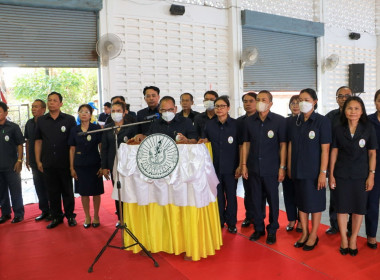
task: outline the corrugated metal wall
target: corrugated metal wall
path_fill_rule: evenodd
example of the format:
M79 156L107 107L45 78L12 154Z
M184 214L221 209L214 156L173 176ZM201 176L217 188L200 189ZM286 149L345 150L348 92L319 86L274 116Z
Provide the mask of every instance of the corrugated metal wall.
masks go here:
M42 67L98 67L98 58L95 49L97 37L97 12L77 11L71 10L25 7L9 5L0 5L0 67L9 66Z

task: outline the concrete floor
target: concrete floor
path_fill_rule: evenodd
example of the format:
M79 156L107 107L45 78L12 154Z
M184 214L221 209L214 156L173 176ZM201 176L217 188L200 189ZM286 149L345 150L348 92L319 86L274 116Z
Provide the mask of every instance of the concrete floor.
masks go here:
M330 225L329 219L329 215L328 211L329 207L329 202L330 192L329 188L327 188L326 197L326 209L322 214L321 223L323 224ZM280 184L279 189L279 200L280 202L279 209L285 211L285 207L284 203L283 194L282 184ZM237 195L240 197L244 197L244 187L243 189L242 179L240 178L238 182ZM359 235L366 238L365 230L365 226L364 219L360 230ZM380 241L380 224L379 222L377 233L377 241Z

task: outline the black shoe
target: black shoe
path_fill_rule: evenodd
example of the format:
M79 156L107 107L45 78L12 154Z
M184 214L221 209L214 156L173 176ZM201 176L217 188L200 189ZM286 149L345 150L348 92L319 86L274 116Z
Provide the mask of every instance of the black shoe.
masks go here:
M354 249L348 248L349 250L349 254L352 256L356 256L358 253L358 249Z
M340 247L339 252L340 250L341 255L347 255L349 252L349 248L344 248Z
M295 248L300 248L304 247L304 246L307 241L307 239L303 242L301 242L297 241L294 245Z
M326 229L326 234L332 235L337 233L340 231L338 229L334 227L330 227L327 231Z
M47 213L43 213L34 219L36 220L34 221L40 221L48 217L50 215Z
M0 224L7 222L6 221L11 219L11 215L2 215L0 218Z
M51 229L54 228L60 224L63 223L63 219L61 218L54 218L54 220L53 218L51 222L47 227L47 229Z
M318 237L317 237L314 244L312 245L306 245L306 243L303 247L304 252L305 251L309 251L313 250L318 243L319 239Z
M119 228L121 226L121 222L119 221L118 221L115 226L117 228Z
M252 220L247 218L245 218L241 225L241 227L248 227L252 224Z
M296 227L296 232L301 233L303 232L302 228L300 228Z
M228 232L235 234L237 233L237 229L236 226L228 226Z
M267 244L271 245L275 243L276 243L276 234L274 233L268 233L266 241Z
M45 221L52 221L53 219L51 215L52 214L48 214L45 218Z
M249 240L254 241L256 241L260 239L260 237L265 235L265 232L264 231L260 232L261 231L256 231L250 236Z
M15 216L11 223L18 223L24 220L24 217L20 216L16 216L16 218Z
M367 246L372 249L377 249L377 242L375 243L371 243L367 241Z
M92 225L95 229L96 228L100 226L100 223L92 223Z
M295 226L289 226L289 224L286 228L286 231L290 232L288 231L293 231L294 227Z
M77 223L74 217L70 217L69 219L68 217L68 224L71 228L72 227L77 225Z

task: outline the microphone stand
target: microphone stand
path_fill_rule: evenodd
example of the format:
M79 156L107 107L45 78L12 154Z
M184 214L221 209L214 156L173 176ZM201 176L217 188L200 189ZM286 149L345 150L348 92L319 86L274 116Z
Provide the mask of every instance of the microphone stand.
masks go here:
M113 233L99 253L96 257L91 265L88 270L89 273L93 272L93 268L95 264L100 258L104 252L108 247L124 250L133 246L138 245L153 262L155 267L159 267L159 265L150 253L130 230L127 225L124 221L122 205L121 198L121 184L119 178L119 173L116 167L116 174L117 184L116 182L118 193L118 207L120 220L120 224L118 225ZM115 140L116 164L117 168L119 160L118 157L118 146L117 129L119 128L138 125L151 122L155 119L150 120L133 123L105 128L86 132L79 132L78 135L80 136L104 131L113 130ZM122 246L121 247L117 246L110 245L111 242L116 235L119 230L121 230ZM128 246L124 246L124 231L136 242Z

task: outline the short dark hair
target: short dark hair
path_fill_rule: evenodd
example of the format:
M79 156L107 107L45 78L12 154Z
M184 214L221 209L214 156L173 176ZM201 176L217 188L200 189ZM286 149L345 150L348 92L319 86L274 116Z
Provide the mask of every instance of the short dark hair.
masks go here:
M145 95L147 90L151 89L152 90L156 91L159 96L160 92L160 89L158 87L154 86L147 86L143 89L143 93L145 97Z
M374 97L374 101L376 102L376 100L380 93L380 89L378 90L377 90Z
M113 103L112 102L112 106L117 105L121 106L123 110L124 113L126 110L126 103L124 102L117 101Z
M248 92L242 96L242 100L244 103L244 97L247 95L252 97L256 100L257 95L258 94L252 91L251 91L249 92Z
M106 102L102 105L105 107L111 108L111 103L110 102Z
M161 103L164 101L168 101L168 100L172 101L175 106L175 99L173 97L169 96L165 96L163 97L162 97L160 101L159 106L161 106Z
M4 110L2 111L7 112L8 111L8 107L7 104L1 101L0 102L0 107Z
M49 94L48 93L48 98L52 95L57 95L58 96L61 103L62 103L63 99L62 95L59 93L54 91L52 92Z
M40 99L37 99L33 102L40 102L41 103L41 107L44 108L46 108L46 102Z
M215 101L214 100L214 105L217 101L221 100L224 101L227 105L229 108L230 106L229 96L225 95L223 95L218 97L217 97Z
M352 91L350 87L346 86L342 86L338 88L336 92L336 96L338 96L340 90L343 89L349 89L351 92L352 94Z
M289 101L289 109L291 104L294 100L299 100L299 95L295 95L291 96L291 97Z
M273 98L272 93L267 90L262 90L260 91L259 91L257 95L262 94L260 93L264 93L268 95L269 97L269 101L272 102Z
M300 92L300 94L306 92L304 93L308 93L313 100L318 100L318 98L315 90L310 88L304 88L306 89L302 89ZM318 109L317 108L317 104L318 106L317 102L314 106L314 110Z
M185 95L189 95L190 96L190 100L193 101L193 95L191 93L185 92L186 93L182 93L180 96L180 100L182 100L182 97Z
M124 102L125 102L125 98L122 96L113 96L111 99L111 104L113 100L117 98L119 98Z
M345 114L345 110L348 105L351 101L356 101L361 105L362 113L361 118L360 116L359 122L366 123L368 119L366 112L365 106L362 100L359 96L352 96L348 98L347 99L344 104L342 109L342 113L340 115L340 120L342 125L346 125L348 124L348 120Z
M88 104L83 104L79 106L78 111L79 112L83 107L87 108L90 112L91 116L93 112L93 108Z
M217 98L218 98L218 93L216 91L211 90L207 91L204 93L204 99L206 95L209 94L216 96L214 97Z

